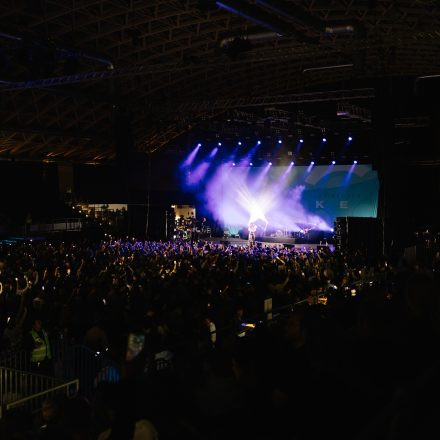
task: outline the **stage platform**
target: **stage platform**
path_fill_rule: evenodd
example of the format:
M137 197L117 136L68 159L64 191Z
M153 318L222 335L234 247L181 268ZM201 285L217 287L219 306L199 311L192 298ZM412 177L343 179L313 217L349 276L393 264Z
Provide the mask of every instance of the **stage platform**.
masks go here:
M256 240L257 245L260 245L264 247L281 247L294 248L304 250L315 250L321 248L328 248L332 251L334 251L334 245L326 243L296 243L294 238L281 238L265 237L261 237ZM241 246L248 246L248 240L243 239L239 238L229 237L210 237L208 238L204 238L205 241L216 243L227 244Z

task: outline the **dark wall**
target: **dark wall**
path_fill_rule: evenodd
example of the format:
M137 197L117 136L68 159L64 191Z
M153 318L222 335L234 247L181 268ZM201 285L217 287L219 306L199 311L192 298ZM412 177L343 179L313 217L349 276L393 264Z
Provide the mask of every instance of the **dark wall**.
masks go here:
M34 219L49 215L54 205L58 200L58 177L56 165L51 164L16 162L5 162L0 162L0 216L10 222L23 224L28 212L32 215Z

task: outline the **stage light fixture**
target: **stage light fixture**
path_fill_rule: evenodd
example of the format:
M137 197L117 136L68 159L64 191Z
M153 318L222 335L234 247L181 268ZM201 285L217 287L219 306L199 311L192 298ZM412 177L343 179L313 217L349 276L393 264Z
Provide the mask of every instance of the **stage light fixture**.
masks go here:
M201 143L199 143L198 142L197 147L201 147Z
M313 165L316 163L313 161L312 160L310 164Z
M278 144L282 144L282 140L278 140Z
M353 164L357 164L358 162L359 161L355 160L354 159Z
M251 161L249 165L252 166L253 166L253 163Z
M348 140L350 143L353 139L352 136L348 136Z
M331 163L333 164L331 165L335 165L336 163L334 159Z
M291 162L290 165L293 166L294 166L294 162Z
M269 162L269 166L273 165L272 164L272 162Z
M231 165L236 166L235 162Z
M238 145L241 146L242 145L241 141L238 141Z
M301 138L299 141L300 143L304 143L304 139Z
M223 144L220 142L218 142L218 146L221 146Z
M327 142L327 140L324 136L324 138L322 138L322 142L325 143Z
M258 139L257 144L260 145L261 143L260 139L259 141Z

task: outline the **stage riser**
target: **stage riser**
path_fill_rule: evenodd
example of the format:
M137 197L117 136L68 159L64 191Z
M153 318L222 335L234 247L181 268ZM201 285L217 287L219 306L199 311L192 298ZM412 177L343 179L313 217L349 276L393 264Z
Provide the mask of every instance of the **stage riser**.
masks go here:
M275 241L269 238L262 241L256 241L257 245L260 245L264 247L275 247L294 248L300 250L316 250L322 248L328 248L332 251L334 250L334 246L329 244L313 243L304 244L294 243L294 239L287 239ZM247 246L249 241L243 239L237 238L213 238L212 237L204 240L214 243L228 245Z

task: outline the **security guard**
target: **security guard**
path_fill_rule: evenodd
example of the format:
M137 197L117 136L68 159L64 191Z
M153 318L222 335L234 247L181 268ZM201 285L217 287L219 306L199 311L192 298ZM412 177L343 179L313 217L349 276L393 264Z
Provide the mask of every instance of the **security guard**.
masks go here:
M49 375L53 375L52 358L48 336L46 332L43 328L41 319L37 318L34 321L33 326L29 333L29 344L31 351L31 367L32 371L40 374Z

